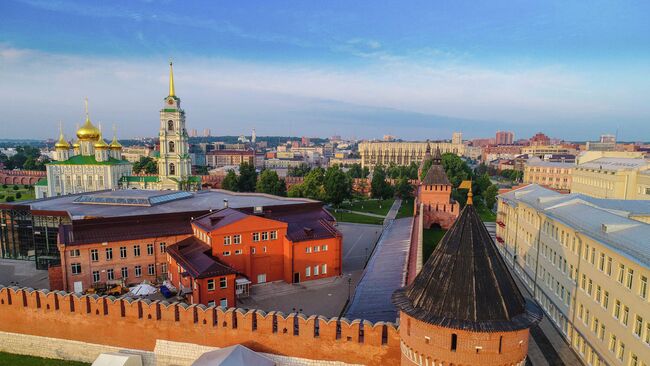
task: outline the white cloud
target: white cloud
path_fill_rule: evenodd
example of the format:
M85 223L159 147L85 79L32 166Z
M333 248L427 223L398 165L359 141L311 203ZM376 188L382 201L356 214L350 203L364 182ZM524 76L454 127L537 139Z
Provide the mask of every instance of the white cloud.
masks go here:
M573 122L575 131L598 123L647 120L650 115L649 107L641 101L639 88L625 86L625 79L606 88L596 88L590 74L557 66L535 67L499 70L455 62L415 62L397 58L376 58L366 66L355 69L308 65L286 65L243 62L235 60L198 58L186 59L177 58L175 62L177 92L183 99L190 128L211 127L214 134L239 134L256 127L259 134L355 134L359 136L379 136L386 130L407 138L419 138L424 133L432 137L447 137L453 126L436 124L435 116L446 116L477 121L468 135L482 134L502 127L478 121L499 121L504 125L527 130L551 128L566 129L567 123ZM83 96L89 96L91 103L91 114L95 120L111 125L116 122L122 135L154 135L158 127L157 112L167 89L167 59L121 60L51 54L0 45L0 79L2 83L0 99L9 100L0 119L1 136L30 137L50 137L55 134L58 121L63 119L69 131L83 118ZM365 40L354 40L354 46L381 50L381 45ZM640 131L650 133L645 126Z

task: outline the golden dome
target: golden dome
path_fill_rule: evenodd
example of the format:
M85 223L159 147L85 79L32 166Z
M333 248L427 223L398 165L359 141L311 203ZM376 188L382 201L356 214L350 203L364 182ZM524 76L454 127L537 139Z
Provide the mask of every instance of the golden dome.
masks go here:
M69 143L66 141L62 131L62 129L60 126L60 134L59 139L55 144L55 149L69 149L70 147Z
M74 142L72 146L74 149L78 149L80 146L79 142L77 141L75 142Z
M109 146L103 138L102 139L101 129L98 129L99 137L98 135L97 141L94 145L95 148L98 149L105 149L109 148Z
M89 117L88 108L88 101L86 97L85 102L85 108L86 118L85 122L83 126L77 130L77 137L82 141L91 141L100 139L101 133L99 129L92 124Z
M101 135L99 129L93 125L88 117L87 117L85 122L83 126L77 130L76 134L80 141L97 140Z
M113 149L117 150L118 149L122 149L122 146L117 139L115 132L115 126L114 129L114 136L112 141L110 144L110 148Z

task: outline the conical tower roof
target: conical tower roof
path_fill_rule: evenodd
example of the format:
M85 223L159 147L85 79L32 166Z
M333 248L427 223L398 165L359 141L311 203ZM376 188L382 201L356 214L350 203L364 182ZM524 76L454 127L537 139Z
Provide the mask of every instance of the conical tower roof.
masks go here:
M423 180L422 179L422 184L427 185L451 185L451 184L442 165L442 160L441 153L439 147L437 147L433 156L429 155L432 163Z
M542 319L541 310L535 303L525 299L517 287L496 247L473 205L467 204L454 224L445 235L412 283L405 288L396 291L393 295L393 303L403 312L421 321L443 327L481 332L508 331L528 328Z

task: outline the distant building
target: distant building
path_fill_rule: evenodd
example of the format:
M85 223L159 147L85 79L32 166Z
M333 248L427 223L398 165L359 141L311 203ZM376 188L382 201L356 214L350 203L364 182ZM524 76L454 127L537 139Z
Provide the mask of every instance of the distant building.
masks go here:
M617 151L616 135L605 134L600 136L600 141L596 142L587 141L586 144L585 149L589 151Z
M600 136L600 142L603 143L616 143L616 136L614 135L608 134L604 134Z
M306 146L310 146L310 141L309 137L303 136L301 139L301 146L308 147Z
M499 159L514 159L518 155L522 154L522 147L515 145L500 145L496 146L489 146L483 147L482 152L482 161L487 162Z
M423 159L428 145L431 149L439 148L442 153L453 153L463 157L466 148L464 144L454 144L450 142L433 142L429 143L425 141L423 142L362 142L357 145L363 166L371 168L377 165L387 166L392 163L398 165L408 165L414 162L419 164Z
M496 132L495 143L498 145L512 145L514 141L514 133L509 131L498 131Z
M462 144L463 142L462 136L462 132L453 132L452 135L452 144Z
M204 137L210 137L211 135L211 130L209 128L205 128L203 133Z
M122 147L122 158L130 162L134 163L138 161L144 157L150 157L153 152L152 148L148 146L132 146L128 147Z
M479 147L485 147L491 145L495 145L495 139L493 138L477 138L479 139L475 139L471 140L471 142L472 146Z
M251 137L251 141L254 145L256 142L256 133L255 128L252 129Z
M537 185L529 185L498 196L498 206L496 235L500 252L513 273L521 280L541 305L546 315L560 331L560 335L573 349L584 364L599 365L642 365L650 359L650 314L649 297L650 257L648 249L650 206L649 201L627 201L611 199L598 199L580 194L561 194Z
M383 141L390 142L390 141L394 141L396 138L395 136L391 135L384 135L383 137Z
M242 150L227 150L214 150L206 154L206 165L213 168L235 165L239 165L244 162L259 168L263 166L264 155L261 153L256 153L256 151L252 149Z
M561 154L572 155L576 155L577 151L574 147L565 145L549 145L537 144L535 145L531 144L530 146L526 146L521 148L521 154L527 154L531 157L536 156L542 158L546 155L554 155Z
M583 194L599 198L634 200L650 200L650 160L643 158L609 157L604 153L605 157L590 159L583 157L579 157L579 163L573 171L571 192Z
M550 145L551 141L549 137L544 134L540 132L536 134L531 138L529 140L531 146L544 145Z
M198 134L197 129L194 128L190 130L190 137L198 137Z
M576 166L575 163L563 162L557 162L545 161L539 158L535 157L529 159L525 165L523 182L537 184L558 190L567 191L567 192L571 190L572 175L573 170Z

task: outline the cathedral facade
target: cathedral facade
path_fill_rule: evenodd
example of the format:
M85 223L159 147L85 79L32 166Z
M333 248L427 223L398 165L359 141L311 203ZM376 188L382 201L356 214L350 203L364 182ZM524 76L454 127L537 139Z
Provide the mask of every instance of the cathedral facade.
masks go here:
M42 198L109 189L118 189L120 177L132 175L132 164L122 158L122 148L115 135L110 145L103 139L101 130L91 123L86 100L86 119L82 127L76 131L77 140L72 146L65 140L62 129L58 140L55 145L54 161L46 165L46 181L35 187L36 198Z
M193 190L200 189L200 177L191 175L191 161L189 153L189 138L185 125L185 113L180 104L180 99L175 94L172 63L170 63L169 95L164 98L164 104L160 112L159 138L160 142L160 154L157 158L158 175L152 176L133 175L131 163L122 158L122 147L115 136L110 144L104 140L100 129L91 122L86 101L86 119L82 127L76 131L77 141L71 145L65 138L62 131L55 146L54 161L46 166L47 178L35 186L36 198L42 198L110 189L185 190Z

